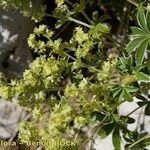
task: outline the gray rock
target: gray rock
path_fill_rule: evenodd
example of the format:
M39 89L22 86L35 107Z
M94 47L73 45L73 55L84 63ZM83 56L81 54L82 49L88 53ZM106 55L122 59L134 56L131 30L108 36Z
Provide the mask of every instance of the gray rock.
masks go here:
M18 11L14 12L7 12L0 10L0 72L2 72L7 76L11 78L16 78L16 76L20 77L22 73L32 60L32 56L27 44L27 39L29 35L32 31L34 27L34 22L33 22L28 18L23 17ZM16 100L14 100L11 102L6 101L0 98L0 139L10 139L15 137L15 136L18 131L18 124L21 119L24 118L25 114L21 107L18 106ZM7 63L7 66L4 66L5 63Z
M18 131L18 124L21 119L25 116L25 113L22 108L18 106L15 99L12 102L6 101L2 99L0 99L0 139L9 139L15 137L15 136Z
M32 31L34 27L34 22L32 21L28 18L23 17L18 11L14 12L7 12L0 10L0 72L2 72L10 77L12 77L21 76L22 72L27 68L29 64L32 60L32 56L27 44L27 39L30 33L32 33ZM7 66L5 64L6 62Z

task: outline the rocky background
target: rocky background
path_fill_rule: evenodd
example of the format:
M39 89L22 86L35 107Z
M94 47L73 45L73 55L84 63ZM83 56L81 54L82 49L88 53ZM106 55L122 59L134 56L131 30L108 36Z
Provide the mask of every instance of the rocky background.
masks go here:
M35 24L28 18L23 17L18 11L12 12L7 12L0 10L0 72L2 72L9 78L20 78L22 74L23 71L27 68L29 64L32 60L32 56L31 52L28 47L27 42L27 38L32 31L34 27ZM27 115L23 110L22 108L17 105L17 99L15 98L11 101L13 102L5 101L4 99L0 98L0 140L4 140L13 141L16 136L17 136L18 130L18 124L21 119L26 119ZM20 148L7 146L5 147L0 144L0 150L17 149L23 149L23 147Z

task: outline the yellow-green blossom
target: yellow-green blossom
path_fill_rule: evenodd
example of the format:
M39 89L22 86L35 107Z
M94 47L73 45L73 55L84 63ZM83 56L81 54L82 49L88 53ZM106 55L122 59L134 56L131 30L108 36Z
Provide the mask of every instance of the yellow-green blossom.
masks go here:
M55 2L57 5L57 7L59 7L64 4L64 0L55 0Z
M77 116L74 120L74 127L78 129L79 129L84 126L85 126L88 120L86 120L88 119L82 116Z
M45 25L39 25L38 29L36 26L34 29L34 33L38 35L43 34L44 34L44 33L47 28L47 26Z
M88 40L89 36L88 38L88 34L83 31L81 27L77 27L75 30L75 36L74 34L75 41L76 41L80 44L81 44L85 41Z
M35 34L30 34L28 40L27 40L29 47L31 47L33 50L35 48L35 44L36 42L35 38Z
M72 97L76 96L78 94L77 87L76 88L75 84L70 84L72 85L67 85L65 89L65 94L67 97L71 96Z

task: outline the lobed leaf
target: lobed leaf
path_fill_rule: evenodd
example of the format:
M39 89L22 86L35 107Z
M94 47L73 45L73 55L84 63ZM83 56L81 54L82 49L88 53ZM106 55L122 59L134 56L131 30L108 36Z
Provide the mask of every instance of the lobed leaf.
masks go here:
M116 150L121 150L121 138L119 130L119 128L120 127L116 126L113 132L112 137L113 145L115 149Z
M98 131L98 135L102 138L106 138L113 130L114 129L116 124L115 123L112 123L105 125Z
M145 42L145 38L141 37L137 38L129 42L126 47L126 51L129 53L131 53L137 49L144 40Z
M150 79L150 77L146 74L142 72L135 72L135 75L137 79L147 81Z
M149 30L147 26L147 22L144 8L142 7L141 7L138 12L137 15L137 20L140 27L144 30L148 32L149 32Z
M145 40L145 41L142 42L144 43L141 43L136 52L136 56L135 54L136 59L136 63L137 65L141 65L143 61L145 52L147 49L149 42L149 40Z
M133 99L133 97L125 88L124 92L124 96L125 100L130 101L134 100Z
M148 33L146 32L140 28L138 27L131 27L132 35L139 36L144 36Z

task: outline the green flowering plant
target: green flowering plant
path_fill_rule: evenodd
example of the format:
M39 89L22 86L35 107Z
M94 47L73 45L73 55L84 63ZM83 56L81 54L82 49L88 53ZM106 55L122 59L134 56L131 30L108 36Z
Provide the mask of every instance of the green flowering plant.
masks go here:
M115 38L111 30L111 26L106 23L108 16L101 16L100 21L98 18L98 13L93 10L93 16L89 17L85 11L91 4L94 8L94 2L81 0L73 3L67 0L55 0L55 6L53 14L46 14L43 5L41 6L42 10L38 8L34 8L34 1L14 1L11 3L7 0L0 2L0 5L4 8L11 8L20 9L25 15L29 15L39 21L44 15L55 18L59 21L54 24L55 28L51 29L47 24L41 24L36 27L27 40L29 47L38 55L24 72L21 79L11 79L10 81L2 74L0 74L0 96L10 101L16 95L19 105L24 107L24 109L32 114L29 120L22 121L19 126L19 133L18 137L21 142L27 144L28 141L45 143L57 141L70 140L76 143L72 145L64 145L46 144L42 146L47 150L56 149L66 150L69 149L73 150L82 149L92 149L95 140L99 135L102 139L106 137L112 132L112 141L115 150L121 150L121 143L123 139L126 141L125 149L145 149L150 142L150 138L149 134L140 136L137 130L129 131L128 126L136 121L130 116L136 109L125 116L119 114L118 109L121 104L128 101L131 102L135 96L140 100L136 103L139 105L138 109L145 105L145 115L150 115L150 104L149 99L142 95L149 91L149 72L150 74L149 60L144 56L146 51L148 51L149 41L149 4L146 8L144 3L129 0L125 4L125 8L131 3L137 7L137 21L140 27L132 27L131 40L127 43L120 43L119 39ZM57 31L70 22L75 23L72 32L71 38L66 40L61 37ZM80 15L84 15L85 22L80 19ZM106 48L110 44L112 48ZM37 9L39 10L37 15L36 12Z

